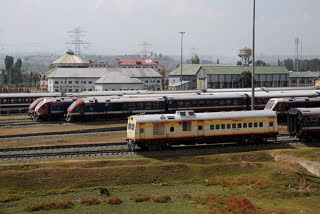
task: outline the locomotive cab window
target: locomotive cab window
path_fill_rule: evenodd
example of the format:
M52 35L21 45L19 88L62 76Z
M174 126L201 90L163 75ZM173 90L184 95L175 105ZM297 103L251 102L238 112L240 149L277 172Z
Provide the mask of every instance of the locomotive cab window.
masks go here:
M269 122L269 126L272 127L273 127L274 123L273 122Z
M170 132L174 132L174 127L170 127Z
M142 128L140 128L140 133L144 133L144 129Z

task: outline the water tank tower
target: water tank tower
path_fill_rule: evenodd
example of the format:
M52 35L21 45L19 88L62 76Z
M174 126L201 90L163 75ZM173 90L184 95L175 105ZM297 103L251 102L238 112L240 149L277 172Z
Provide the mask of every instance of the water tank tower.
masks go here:
M251 59L252 54L252 50L249 48L245 48L247 47L240 49L238 54L239 58L240 56L242 60L242 64L245 66L249 66L249 65L251 62L250 57Z

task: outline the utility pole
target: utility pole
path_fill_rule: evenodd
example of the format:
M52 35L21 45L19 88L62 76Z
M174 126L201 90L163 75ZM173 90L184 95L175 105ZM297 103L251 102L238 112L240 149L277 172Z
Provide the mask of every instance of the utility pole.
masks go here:
M251 110L255 110L255 87L254 82L255 78L254 80L255 74L254 76L255 70L255 0L253 0L253 35L252 48L253 46L252 53L253 51L252 60L252 91L251 106Z
M183 34L184 36L185 32L179 32L181 35L181 52L180 67L180 76L181 88L182 90L182 67L183 53Z

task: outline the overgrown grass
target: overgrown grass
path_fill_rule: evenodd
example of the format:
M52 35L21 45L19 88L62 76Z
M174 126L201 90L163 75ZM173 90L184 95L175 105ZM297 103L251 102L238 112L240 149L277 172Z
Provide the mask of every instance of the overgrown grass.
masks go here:
M74 207L74 203L72 201L68 200L64 201L45 201L32 204L28 205L25 209L25 211L30 212L38 211L43 210L63 209L70 209Z
M253 177L244 176L242 177L237 178L227 177L226 178L216 177L211 179L206 182L206 185L218 185L226 187L227 186L235 186L250 185L252 188L265 189L269 188L270 186L268 182L262 179L257 179Z
M319 154L320 156L320 148L308 147L307 148L291 149L282 150L278 151L277 152L281 154L287 154L292 155L296 157L305 159L313 161L320 161Z
M121 198L117 196L111 196L106 198L106 202L111 205L118 205L122 203L123 202Z
M152 197L152 200L157 203L167 203L171 201L171 197L167 194L163 195L157 195Z
M100 204L100 202L99 198L95 197L83 197L85 198L80 198L79 200L81 204L88 205L86 206L96 205Z
M130 197L130 201L131 200L135 202L140 202L149 201L151 198L151 196L147 194L136 194L138 195L134 195Z

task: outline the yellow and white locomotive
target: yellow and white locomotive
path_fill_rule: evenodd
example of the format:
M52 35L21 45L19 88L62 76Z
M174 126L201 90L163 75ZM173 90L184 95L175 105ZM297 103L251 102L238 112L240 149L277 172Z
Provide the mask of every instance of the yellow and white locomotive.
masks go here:
M133 115L128 118L127 133L128 146L130 150L134 150L136 145L143 149L159 149L173 145L182 144L189 144L206 143L210 144L224 142L240 142L244 143L263 142L269 139L275 139L278 132L277 117L275 112L267 110L260 110L258 111L219 112L195 113L192 111L178 111L174 114L137 115Z

